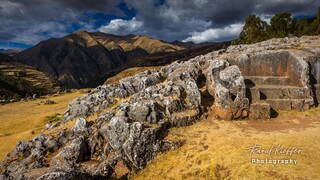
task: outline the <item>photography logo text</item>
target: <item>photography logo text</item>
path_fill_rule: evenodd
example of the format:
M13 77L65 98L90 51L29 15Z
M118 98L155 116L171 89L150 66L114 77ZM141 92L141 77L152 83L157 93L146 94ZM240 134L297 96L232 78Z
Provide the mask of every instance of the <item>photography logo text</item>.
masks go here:
M297 155L302 153L303 152L302 148L297 147L293 146L276 145L272 145L267 147L264 147L260 145L255 144L255 145L248 147L247 149L251 157L250 161L251 161L252 164L271 164L275 165L280 164L294 164L294 165L298 164L298 160L292 158L293 155ZM267 159L265 156L262 158L263 154L264 155L268 155Z

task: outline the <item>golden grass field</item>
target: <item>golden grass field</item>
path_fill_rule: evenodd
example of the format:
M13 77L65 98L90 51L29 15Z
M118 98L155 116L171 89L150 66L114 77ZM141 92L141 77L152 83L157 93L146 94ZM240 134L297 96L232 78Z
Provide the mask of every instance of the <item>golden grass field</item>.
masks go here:
M58 104L46 105L42 103L45 99L38 99L25 102L18 102L2 105L0 105L0 159L4 159L2 158L15 147L17 141L31 139L40 133L44 129L46 117L54 115L58 113L63 114L66 109L68 104L75 98L84 95L83 89L78 91L64 94L56 96L51 96L47 98L56 102Z
M320 107L306 112L281 112L277 118L266 121L254 121L250 120L236 121L227 121L217 120L209 116L191 126L171 129L167 138L173 140L185 140L185 144L178 149L161 155L157 157L149 163L147 167L132 177L132 179L193 179L198 180L202 179L251 180L257 179L258 180L280 179L285 180L303 180L308 179L313 180L320 179ZM274 145L281 145L285 148L293 147L302 149L301 154L285 155L273 154L269 155L261 154L256 154L250 155L248 148L256 144L266 149ZM297 160L297 165L289 164L280 164L276 165L270 164L251 164L251 158L286 159L293 159ZM272 148L274 153L276 148Z

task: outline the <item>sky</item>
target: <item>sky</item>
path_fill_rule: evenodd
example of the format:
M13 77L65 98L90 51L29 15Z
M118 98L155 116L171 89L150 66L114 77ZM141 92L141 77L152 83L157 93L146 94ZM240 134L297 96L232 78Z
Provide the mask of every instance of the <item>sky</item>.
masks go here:
M175 40L184 41L191 41L197 43L230 40L237 38L242 29L245 18L251 14L255 14L267 21L276 13L286 11L291 13L295 16L311 16L315 14L320 4L320 0L0 0L0 48L27 48L35 45L41 41L51 38L59 38L78 30L85 30L90 32L94 32L98 31L112 34L121 35L132 34L149 36L170 42Z

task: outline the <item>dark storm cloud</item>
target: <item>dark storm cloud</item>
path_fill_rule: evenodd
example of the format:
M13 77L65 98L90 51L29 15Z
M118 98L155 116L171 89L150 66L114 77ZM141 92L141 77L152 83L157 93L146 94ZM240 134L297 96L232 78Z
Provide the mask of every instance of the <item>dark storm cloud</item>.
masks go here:
M49 0L0 0L0 41L12 41L33 44L49 37L58 37L66 34L70 29L74 23L82 25L87 30L92 30L87 22L82 22L81 20L84 16L84 12L102 12L104 13L121 15L121 11L117 8L118 0Z
M311 15L315 13L320 5L320 0L166 0L164 4L160 5L151 0L125 0L128 5L138 11L136 20L144 23L144 31L149 32L154 36L167 40L179 39L183 39L190 35L190 36L195 35L200 36L202 31L209 39L206 40L222 40L217 36L217 32L221 37L229 39L235 38L238 34L234 28L238 28L238 32L242 28L238 25L244 22L245 17L251 14L256 14L262 17L269 17L274 14L284 11L287 11L295 15ZM225 33L230 35L229 37L222 34L222 30L229 30ZM215 38L210 39L210 36Z
M256 14L262 17L267 18L278 12L287 11L295 15L313 15L317 10L320 5L320 0L24 0L0 0L0 41L10 41L33 44L41 40L51 37L56 37L63 36L73 30L76 23L79 28L91 31L99 30L104 32L116 34L126 34L131 33L147 35L169 41L177 40L191 40L195 42L210 41L215 41L236 38L241 30L245 17L251 14ZM121 18L111 20L101 27L94 27L94 18L83 21L86 17L84 12L100 12L106 14L111 14ZM128 10L119 9L119 3L125 4L126 8L133 11L133 15L126 17Z

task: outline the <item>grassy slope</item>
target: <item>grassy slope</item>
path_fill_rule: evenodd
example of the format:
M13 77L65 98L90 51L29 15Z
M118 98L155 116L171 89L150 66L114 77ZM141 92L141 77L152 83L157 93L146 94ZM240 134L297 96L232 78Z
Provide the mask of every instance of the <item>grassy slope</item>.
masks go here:
M133 177L133 179L152 179L152 177L157 177L157 179L319 179L320 155L319 146L320 148L320 107L303 113L293 112L283 112L275 119L268 121L222 121L216 120L210 116L191 126L171 129L168 138L176 140L185 140L186 142L182 147L178 149L159 156L154 160L143 170ZM251 156L246 148L258 144L265 148L279 144L285 147L295 147L302 148L302 153L298 155L287 156L283 155L253 155L254 158L294 159L298 160L298 165L263 165L251 164Z
M76 92L64 94L59 96L49 97L49 99L54 101L58 104L46 105L40 102L45 99L39 99L31 101L25 102L19 102L2 105L0 105L0 160L10 151L15 147L17 141L21 140L30 139L39 134L44 127L46 117L51 116L58 113L62 114L66 109L69 102L75 98L80 96L84 94L83 91L76 91Z
M32 96L32 93L43 94L51 94L57 92L61 89L57 84L42 72L38 71L32 67L16 62L8 61L10 62L0 62L0 72L2 76L7 77L6 83L14 86L13 89L7 88L3 89L2 90L0 86L0 92L3 92L4 98L0 94L0 99L22 98L25 94L29 94L29 96ZM23 85L21 84L13 83L12 81L23 81Z

